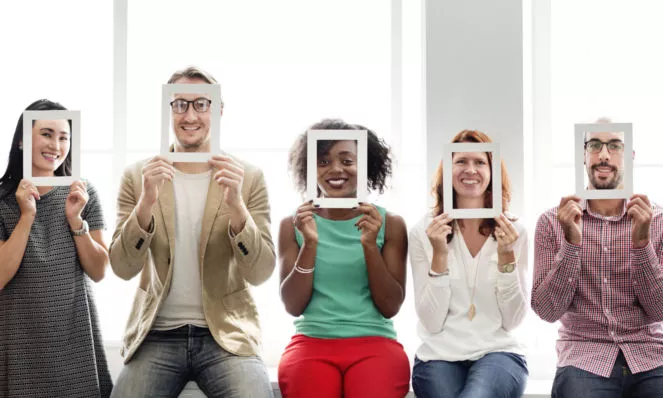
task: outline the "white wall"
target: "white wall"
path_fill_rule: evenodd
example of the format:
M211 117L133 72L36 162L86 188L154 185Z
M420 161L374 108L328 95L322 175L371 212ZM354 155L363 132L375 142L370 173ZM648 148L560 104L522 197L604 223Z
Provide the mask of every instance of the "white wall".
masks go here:
M486 133L495 141L501 143L501 152L511 179L513 193L511 211L519 215L524 214L523 97L523 19L522 0L425 0L426 12L425 75L426 79L425 110L427 157L427 181L431 181L432 175L441 158L442 145L450 142L454 135L463 129L477 129Z

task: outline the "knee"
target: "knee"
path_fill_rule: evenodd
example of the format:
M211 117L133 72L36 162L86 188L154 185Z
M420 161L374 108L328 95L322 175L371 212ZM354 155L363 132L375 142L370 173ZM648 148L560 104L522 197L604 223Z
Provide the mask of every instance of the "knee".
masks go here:
M446 396L453 397L458 396L462 390L464 381L466 377L466 371L454 364L445 361L433 360L426 362L415 358L415 364L412 371L412 386L415 393L418 398Z
M344 374L343 381L343 387L346 397L368 397L401 398L406 396L409 390L410 384L410 370L409 365L407 361L404 367L402 363L392 364L395 366L385 367L373 367L367 366L360 369L350 369Z
M587 378L580 375L577 369L571 366L565 366L557 369L553 383L552 392L551 396L557 398L568 398L576 396L578 393L587 382Z

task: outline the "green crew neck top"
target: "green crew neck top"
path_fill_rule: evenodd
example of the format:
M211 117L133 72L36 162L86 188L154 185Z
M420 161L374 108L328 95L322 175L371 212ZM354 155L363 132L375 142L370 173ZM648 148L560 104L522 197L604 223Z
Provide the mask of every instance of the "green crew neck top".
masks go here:
M313 279L313 289L310 301L302 315L295 320L296 333L318 338L343 338L369 336L380 336L395 339L396 335L392 321L384 317L375 306L371 297L365 259L360 239L361 233L354 225L362 215L349 220L332 220L314 215L318 233L318 241ZM383 219L383 223L377 237L377 245L381 250L383 246L386 221L386 209L376 206ZM301 248L303 236L296 230L296 239Z

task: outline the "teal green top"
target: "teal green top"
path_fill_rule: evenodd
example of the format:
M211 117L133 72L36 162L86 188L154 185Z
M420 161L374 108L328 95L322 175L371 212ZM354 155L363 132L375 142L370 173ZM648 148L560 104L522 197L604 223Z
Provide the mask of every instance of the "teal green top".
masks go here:
M369 336L380 336L395 339L396 335L392 321L384 317L375 306L371 297L365 259L360 239L361 233L354 225L361 216L348 220L330 220L314 214L318 233L318 241L313 279L313 289L311 298L304 312L295 322L296 332L310 337L323 338L343 338ZM377 238L377 245L381 250L383 246L386 221L386 209L376 206L383 219L383 223ZM303 236L296 229L296 238L299 245L303 244Z

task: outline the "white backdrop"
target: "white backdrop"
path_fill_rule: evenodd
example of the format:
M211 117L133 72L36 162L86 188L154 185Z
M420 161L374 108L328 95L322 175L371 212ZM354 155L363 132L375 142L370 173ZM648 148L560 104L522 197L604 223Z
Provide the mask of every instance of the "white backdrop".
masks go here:
M663 201L663 187L655 182L663 164L657 149L661 141L657 112L663 105L663 59L658 48L663 29L655 18L663 13L663 5L656 1L578 0L506 1L496 9L491 0L471 0L470 10L452 0L443 0L424 18L425 1L343 0L303 0L199 1L186 4L193 18L182 18L182 2L119 1L38 0L4 6L0 19L0 36L5 38L0 73L5 79L0 107L0 169L4 172L10 140L20 113L30 102L45 97L82 111L83 172L98 187L108 224L107 239L114 229L116 188L123 166L158 152L160 88L173 71L193 63L205 68L220 81L226 106L221 124L222 147L265 170L272 206L273 235L276 239L278 222L300 203L287 174L286 153L295 136L322 117L339 117L371 128L393 145L397 156L393 188L378 201L413 225L427 209L429 166L438 160L435 147L462 128L481 128L502 143L508 155L507 165L515 182L515 208L531 228L541 211L556 204L560 196L572 192L572 134L574 122L591 122L599 115L634 124L636 160L635 191L647 193L655 200ZM277 272L268 282L254 290L262 320L266 362L275 365L294 328L278 297ZM111 342L121 339L136 282L117 279L109 270L106 279L95 287L104 337ZM530 317L520 332L531 346L532 378L547 378L554 372L556 327ZM394 322L400 339L411 357L418 344L411 285L408 281L407 299ZM446 16L454 16L463 34L449 35L424 59L424 21L443 34ZM423 70L432 68L443 79L425 89ZM113 27L126 27L126 40L114 41ZM113 21L113 5L128 9ZM431 121L437 120L445 135L438 137ZM442 102L431 108L430 96Z

